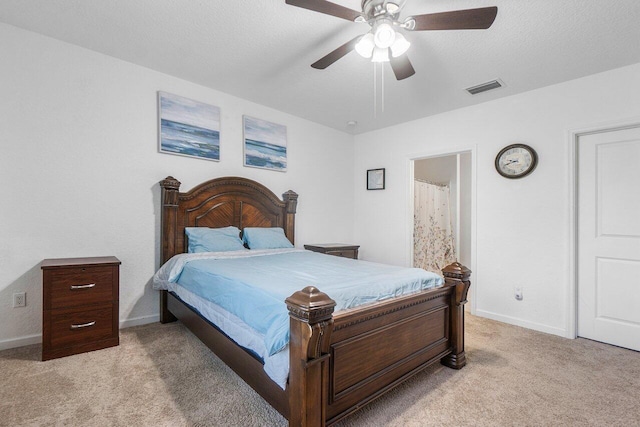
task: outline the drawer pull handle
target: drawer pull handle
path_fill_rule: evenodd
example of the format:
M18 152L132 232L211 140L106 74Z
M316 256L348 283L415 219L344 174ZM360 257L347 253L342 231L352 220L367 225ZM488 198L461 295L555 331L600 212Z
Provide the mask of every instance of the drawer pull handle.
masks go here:
M73 330L78 329L89 327L95 325L96 322L95 321L91 321L83 324L72 324L70 328Z
M71 285L70 289L73 290L83 289L92 288L96 286L95 282L90 284L78 285Z

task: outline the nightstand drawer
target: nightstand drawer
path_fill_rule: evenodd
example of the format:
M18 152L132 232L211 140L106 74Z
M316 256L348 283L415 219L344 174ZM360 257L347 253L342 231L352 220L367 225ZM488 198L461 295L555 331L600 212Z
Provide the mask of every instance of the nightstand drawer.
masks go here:
M114 334L113 325L113 305L107 304L90 309L76 310L71 309L63 310L58 310L51 314L50 322L51 334L49 345L54 348L58 348L69 347L88 342L99 341L111 338Z
M113 267L80 267L59 269L51 272L50 293L50 309L69 307L81 306L94 303L111 301L114 299L113 290Z
M333 250L325 252L326 254L336 256L355 259L357 258L355 250L348 250L336 251Z

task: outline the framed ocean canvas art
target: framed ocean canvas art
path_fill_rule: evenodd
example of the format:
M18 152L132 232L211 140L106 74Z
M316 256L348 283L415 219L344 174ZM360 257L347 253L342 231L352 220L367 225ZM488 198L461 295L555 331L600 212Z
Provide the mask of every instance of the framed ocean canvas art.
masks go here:
M217 161L220 161L220 107L210 105L175 95L163 92L158 92L159 102L159 152Z
M287 168L287 137L286 126L247 116L243 116L244 124L244 166L268 169L285 172Z

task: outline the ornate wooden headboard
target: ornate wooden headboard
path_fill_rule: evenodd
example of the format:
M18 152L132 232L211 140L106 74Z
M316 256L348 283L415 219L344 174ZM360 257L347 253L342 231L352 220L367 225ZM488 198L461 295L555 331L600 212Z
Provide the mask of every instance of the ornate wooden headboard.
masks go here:
M295 226L295 217L298 195L292 191L287 191L281 200L265 186L249 179L237 177L222 177L205 182L185 193L178 192L181 182L170 176L160 182L162 192L161 263L165 262L173 256L187 251L187 244L184 227L216 227L235 226L242 230L245 227L282 227L288 239L294 244Z

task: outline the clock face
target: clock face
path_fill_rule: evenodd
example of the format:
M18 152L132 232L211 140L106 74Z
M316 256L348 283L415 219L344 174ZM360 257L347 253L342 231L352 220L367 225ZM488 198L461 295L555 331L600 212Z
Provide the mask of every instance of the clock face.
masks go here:
M534 149L524 144L513 144L502 149L498 154L495 161L495 165L498 173L507 178L521 178L532 172L537 163L537 155Z

